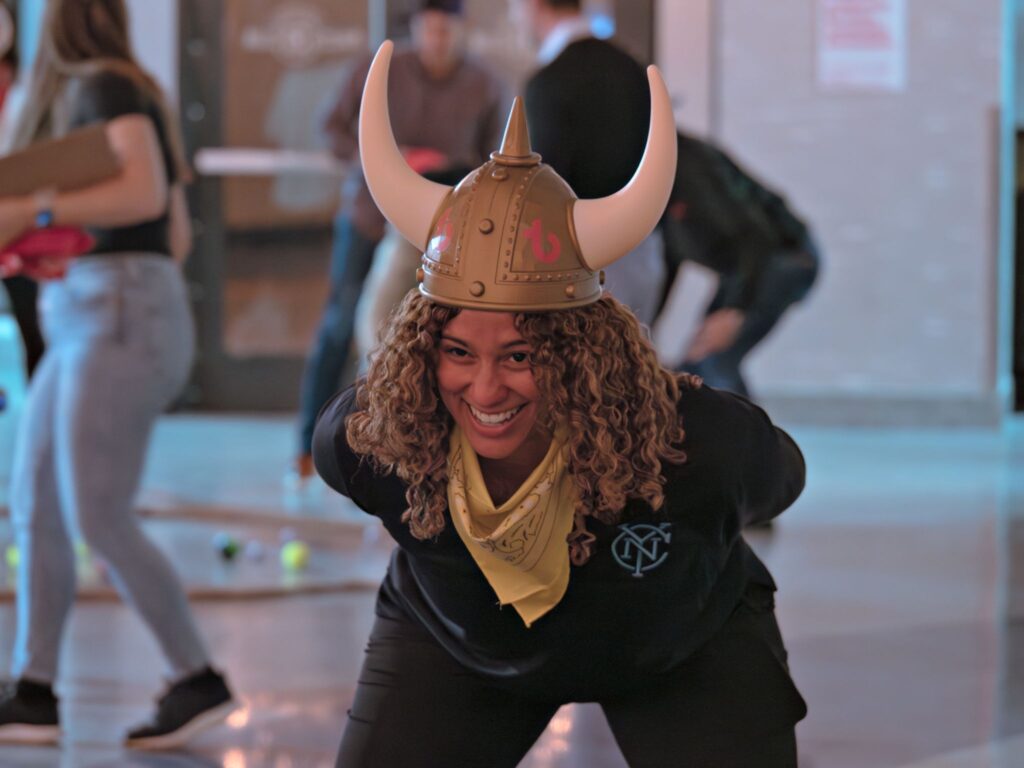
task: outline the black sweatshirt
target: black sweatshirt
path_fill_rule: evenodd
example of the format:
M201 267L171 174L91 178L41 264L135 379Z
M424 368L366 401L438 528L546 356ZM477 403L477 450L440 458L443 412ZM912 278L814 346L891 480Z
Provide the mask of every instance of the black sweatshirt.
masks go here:
M527 629L512 606L502 607L446 515L446 527L435 540L416 540L400 518L407 506L403 481L375 471L371 460L354 453L346 443L345 420L355 409L355 388L346 389L324 407L316 427L312 452L318 472L329 485L381 520L398 544L378 597L378 615L418 623L467 668L527 690L569 689L579 701L622 688L640 676L662 672L680 662L716 633L737 605L750 580L775 589L770 575L740 535L742 525L774 518L795 501L804 486L805 466L800 450L787 434L774 426L764 412L741 397L706 387L682 391L678 409L685 431L686 463L664 467L666 501L659 513L640 501L629 502L619 525L605 525L588 517L587 527L597 538L593 556L585 565L572 568L568 590L559 604Z

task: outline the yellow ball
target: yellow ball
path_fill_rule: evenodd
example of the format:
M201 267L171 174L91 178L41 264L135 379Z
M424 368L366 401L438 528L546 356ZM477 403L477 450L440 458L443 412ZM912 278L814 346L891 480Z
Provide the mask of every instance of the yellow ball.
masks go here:
M282 546L280 556L282 566L288 570L302 570L309 564L310 552L308 545L301 541L294 540L288 542Z
M5 558L7 565L10 569L16 569L20 563L20 552L16 544L11 544L6 547Z

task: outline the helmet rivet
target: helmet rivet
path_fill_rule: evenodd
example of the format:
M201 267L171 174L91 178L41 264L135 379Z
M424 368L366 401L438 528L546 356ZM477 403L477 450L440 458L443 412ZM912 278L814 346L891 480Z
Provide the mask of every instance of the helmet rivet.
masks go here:
M477 281L472 283L469 290L471 294L475 297L479 297L483 295L485 291L485 287L482 282Z
M416 278L417 282L423 282L425 278L425 273L423 268L417 268L416 273Z
M507 180L509 177L509 173L506 168L498 167L491 171L491 176L494 180L501 181Z
M485 218L480 222L479 227L479 231L484 234L489 234L493 231L494 227L494 223L491 219Z
M570 299L575 296L575 285L567 285L565 288L565 295Z
M604 270L599 271L599 285L604 286L606 278Z

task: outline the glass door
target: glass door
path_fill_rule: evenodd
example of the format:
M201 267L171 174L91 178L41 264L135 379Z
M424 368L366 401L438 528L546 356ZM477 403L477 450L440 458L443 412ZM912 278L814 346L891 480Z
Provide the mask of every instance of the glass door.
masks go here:
M190 193L197 247L187 268L199 331L199 354L190 401L201 407L238 410L294 409L297 401L302 365L326 296L332 220L338 205L338 192L345 170L327 151L319 126L350 62L368 49L366 3L329 0L183 0L180 13L181 111L198 178Z

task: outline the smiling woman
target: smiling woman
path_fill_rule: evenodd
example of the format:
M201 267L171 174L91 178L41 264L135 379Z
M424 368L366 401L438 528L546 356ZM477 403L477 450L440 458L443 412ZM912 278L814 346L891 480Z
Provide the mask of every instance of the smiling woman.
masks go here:
M558 423L565 423L576 488L573 561L585 562L591 550L583 518L591 515L611 523L630 497L641 498L656 508L662 504L661 462L681 462L683 430L675 414L680 382L691 388L696 380L665 371L658 362L656 352L631 313L610 295L577 310L542 313L488 312L439 306L413 291L397 311L358 395L359 409L348 422L348 440L354 450L373 457L380 466L410 483L408 521L415 536L436 536L445 525L447 467L433 458L447 449L451 422L461 430L480 460L486 486L495 500L509 498L546 454Z
M771 576L739 534L743 524L771 519L789 506L803 489L804 463L794 442L751 403L662 368L645 331L628 309L604 292L602 270L648 235L664 209L675 166L675 131L668 96L656 70L649 71L653 107L647 153L629 186L606 199L581 201L531 149L521 104L514 105L501 150L453 189L426 181L405 165L389 129L385 99L391 44L384 44L371 68L360 113L360 142L366 181L385 215L424 253L418 282L391 318L365 378L326 405L315 430L312 454L325 482L382 520L397 544L377 602L377 618L339 754L338 766L516 766L562 703L599 701L630 766L704 765L743 768L791 768L796 765L795 724L807 710L786 668L786 654L774 619Z
M547 451L553 434L537 418L544 405L530 366L530 346L516 328L515 317L510 314L466 310L450 320L443 329L436 371L438 389L445 406L479 457L494 460L496 466L512 465L533 468Z

